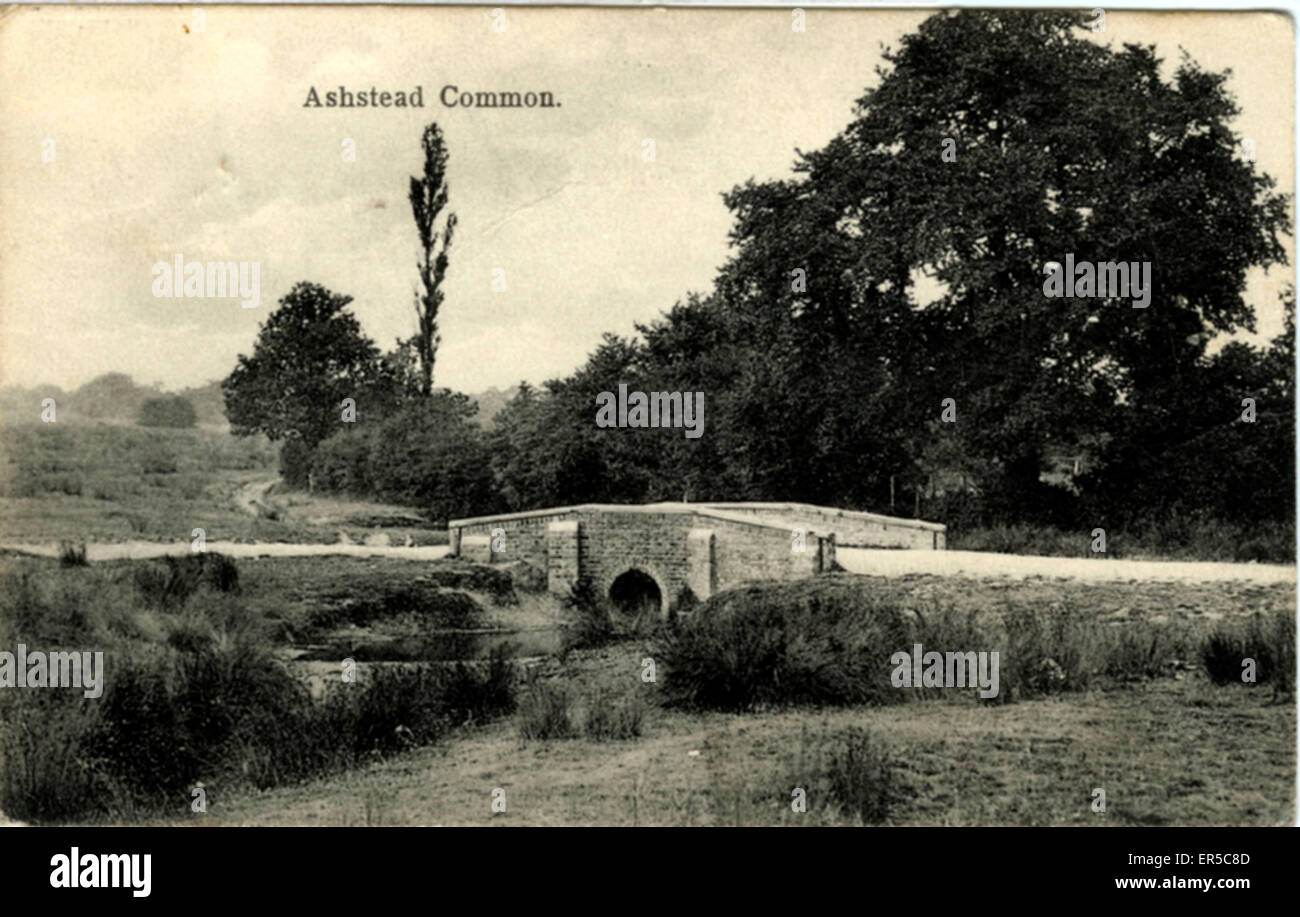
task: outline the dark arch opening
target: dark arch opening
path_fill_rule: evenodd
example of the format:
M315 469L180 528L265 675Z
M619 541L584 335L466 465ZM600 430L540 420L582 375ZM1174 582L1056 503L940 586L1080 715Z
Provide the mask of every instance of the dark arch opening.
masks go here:
M654 579L640 570L631 569L617 577L610 586L609 595L611 604L617 613L629 619L635 620L659 616L662 605L662 598L660 590Z

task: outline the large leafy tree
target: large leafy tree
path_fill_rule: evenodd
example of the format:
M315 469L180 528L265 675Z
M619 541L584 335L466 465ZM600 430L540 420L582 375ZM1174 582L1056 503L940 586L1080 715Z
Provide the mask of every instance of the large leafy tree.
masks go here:
M262 324L251 356L240 355L235 369L222 383L228 419L236 436L262 432L272 440L291 440L308 453L343 424L343 399L355 400L358 419L393 398L376 346L362 332L358 321L346 308L353 299L312 283L300 282L280 302L279 308Z
M1222 331L1253 327L1253 314L1242 295L1247 268L1282 261L1288 204L1240 153L1229 123L1237 113L1223 74L1206 72L1185 58L1167 81L1153 46L1105 47L1086 37L1082 13L1034 11L957 11L935 14L886 56L878 85L860 98L852 124L823 149L800 157L795 180L742 186L726 198L737 215L737 255L724 278L733 300L759 311L768 328L793 323L803 343L819 345L845 335L869 338L879 345L857 366L885 370L895 398L899 437L927 429L945 396L957 402L961 451L997 461L992 488L1034 488L1048 443L1078 440L1114 425L1123 406L1166 397L1204 364L1205 328ZM1130 301L1045 298L1043 266L1071 252L1081 261L1151 261L1154 290L1148 309L1133 309ZM807 292L791 291L789 270L806 268Z

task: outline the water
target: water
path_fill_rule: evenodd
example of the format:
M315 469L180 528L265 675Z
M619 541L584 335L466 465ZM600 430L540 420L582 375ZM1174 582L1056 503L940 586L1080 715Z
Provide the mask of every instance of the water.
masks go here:
M442 662L486 659L496 648L503 647L511 657L525 658L558 654L563 642L562 629L557 626L514 631L432 631L416 635L355 635L302 647L296 657L298 662L328 662L336 664L346 657L360 662Z

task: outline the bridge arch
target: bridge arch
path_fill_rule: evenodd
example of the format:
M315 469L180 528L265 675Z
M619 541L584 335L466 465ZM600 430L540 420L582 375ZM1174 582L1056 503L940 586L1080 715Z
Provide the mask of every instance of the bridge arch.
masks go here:
M649 614L658 617L665 616L670 597L663 578L642 566L631 566L611 578L605 590L605 594L615 612L629 619L633 619Z

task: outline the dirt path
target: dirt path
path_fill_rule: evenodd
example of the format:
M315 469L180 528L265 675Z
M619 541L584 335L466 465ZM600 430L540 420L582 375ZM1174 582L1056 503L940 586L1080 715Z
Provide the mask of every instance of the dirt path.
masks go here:
M1016 579L1030 577L1061 578L1095 582L1136 580L1198 582L1241 580L1259 583L1296 583L1296 566L1270 564L1124 560L1100 558L1028 556L967 551L890 550L855 548L837 548L836 559L848 572L889 577L919 574L981 578L1001 576Z
M445 545L410 547L360 544L290 543L242 543L218 541L208 541L205 546L207 551L235 557L278 557L322 555L373 556L396 557L417 560L433 560L448 555L449 548ZM88 561L97 561L121 559L140 559L191 553L191 542L161 543L136 540L112 543L91 543L86 545ZM56 544L32 544L0 543L0 550L13 550L41 556L58 557L60 549Z
M276 483L277 479L272 478L264 481L254 481L246 484L237 490L233 496L236 506L244 512L255 517L260 515L258 507L265 504L265 496L272 486Z

